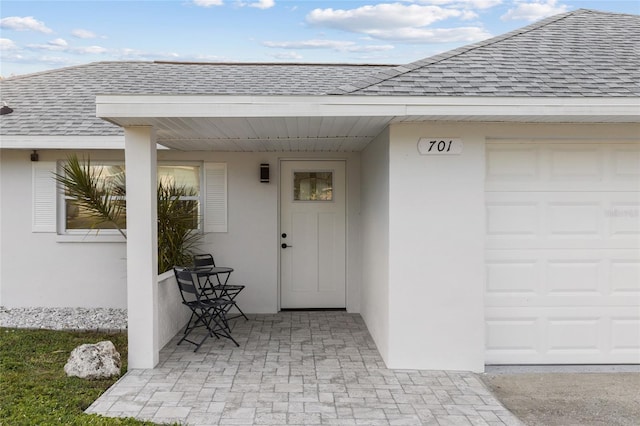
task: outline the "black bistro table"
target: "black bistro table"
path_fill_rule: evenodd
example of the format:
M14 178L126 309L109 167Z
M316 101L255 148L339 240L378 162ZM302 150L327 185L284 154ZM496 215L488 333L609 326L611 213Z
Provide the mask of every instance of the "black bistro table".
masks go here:
M192 272L197 276L204 293L210 297L227 299L233 303L226 308L225 315L234 306L240 313L231 317L227 317L227 320L237 318L243 316L247 321L248 318L236 303L235 299L238 295L245 287L244 285L232 285L228 284L230 276L234 269L230 267L206 266L201 266L192 268ZM204 282L200 281L204 277Z

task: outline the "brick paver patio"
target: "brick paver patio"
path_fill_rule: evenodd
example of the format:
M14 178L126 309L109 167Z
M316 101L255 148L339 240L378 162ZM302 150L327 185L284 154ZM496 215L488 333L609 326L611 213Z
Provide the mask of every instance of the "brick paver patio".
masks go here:
M196 354L187 342L176 347L177 337L161 351L159 367L149 370L131 370L89 407L87 412L116 417L130 417L162 423L177 422L190 425L458 425L522 425L519 421L493 397L473 372L390 370L386 368L359 314L324 311L320 312L284 312L272 315L252 315L250 321L236 320L232 333L240 344L239 348L224 339L209 338Z

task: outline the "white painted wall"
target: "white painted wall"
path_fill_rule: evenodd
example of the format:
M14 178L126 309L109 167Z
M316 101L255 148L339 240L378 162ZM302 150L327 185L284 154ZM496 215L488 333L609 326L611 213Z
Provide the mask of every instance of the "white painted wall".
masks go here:
M389 183L389 350L387 365L391 368L439 369L484 371L483 299L484 277L484 137L472 127L455 125L397 124L390 127ZM461 155L449 156L423 156L418 153L417 144L419 137L462 137L465 149Z
M359 195L360 153L258 153L174 152L160 150L157 154L159 162L175 160L225 162L228 166L228 203L229 225L227 233L213 233L205 235L202 252L214 252L217 263L235 268L230 281L248 285L237 301L246 313L273 313L278 311L279 224L278 219L278 158L339 158L347 160L348 210L347 241L347 307L350 312L359 312L361 271L360 254ZM2 223L0 268L2 304L9 307L25 306L74 307L111 307L126 308L126 251L124 243L88 242L66 242L54 233L31 233L31 164L29 158L30 150L2 150L0 177L0 201L2 205ZM91 160L124 161L124 151L90 151ZM40 161L54 161L66 158L68 151L40 151ZM265 162L271 165L271 184L259 183L259 164Z
M0 258L1 302L3 306L12 307L37 306L48 307L105 307L126 308L126 303L126 252L124 243L58 242L56 233L31 233L31 205L32 195L30 150L2 150L0 169L0 197L2 210L0 243L2 254ZM59 151L39 151L40 161L53 161L66 158L66 153ZM96 152L90 155L96 159L115 160L123 158L123 153Z
M365 148L362 154L361 192L362 262L361 314L376 345L384 360L388 363L389 351L389 195L389 133L388 128Z
M173 271L169 271L162 274L158 277L158 342L160 348L164 347L187 323L190 317L191 312L189 308L182 304L182 299L177 288L176 280Z

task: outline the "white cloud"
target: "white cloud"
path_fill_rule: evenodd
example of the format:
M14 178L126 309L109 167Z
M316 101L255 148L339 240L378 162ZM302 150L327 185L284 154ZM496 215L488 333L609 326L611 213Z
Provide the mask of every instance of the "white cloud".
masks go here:
M421 27L449 18L462 16L464 12L453 9L447 9L435 6L407 5L398 3L392 4L369 5L347 10L339 9L314 9L307 15L306 19L311 25L323 26L347 31L368 33L373 30L413 27Z
M251 3L247 4L251 7L262 9L267 9L272 7L276 5L274 0L258 0L258 1Z
M85 47L74 47L68 50L72 53L81 54L100 54L107 53L108 51L109 50L100 46L87 46Z
M262 43L264 46L273 48L294 49L329 49L344 52L361 52L384 51L390 50L394 48L392 45L358 45L354 42L349 41L329 40L307 40L303 41L277 42L267 41Z
M365 6L350 10L316 9L307 15L307 20L310 24L365 34L369 37L384 40L411 43L470 42L481 40L491 36L484 28L475 26L433 29L428 26L434 23L452 18L465 20L477 18L477 14L471 10L463 9L444 8L432 5L428 6L414 4L410 5L396 3L392 4L380 4L373 6ZM484 6L499 0L482 0ZM442 3L453 3L453 0L433 0ZM464 3L481 3L481 0L469 0Z
M44 33L51 33L54 31L49 28L42 22L37 20L31 16L25 17L8 17L0 19L0 28L4 28L19 31L34 31Z
M17 47L13 41L9 39L5 38L0 38L0 51L6 51L13 50L17 49Z
M288 52L282 52L271 54L269 56L276 59L283 60L299 60L303 59L303 56L295 52L290 51Z
M48 42L49 45L63 47L67 47L68 45L68 44L65 40L61 38L57 38Z
M65 40L61 38L57 38L48 42L45 44L31 44L27 45L27 48L35 50L61 51L65 51L69 49L68 44Z
M74 37L84 39L90 39L95 38L98 36L96 34L91 31L83 29L74 29L71 33Z
M416 0L415 2L423 4L440 5L449 5L456 8L486 9L494 7L499 5L503 3L503 0Z
M503 20L519 20L534 21L553 15L568 12L568 5L558 4L557 0L537 0L532 2L518 1L515 8L511 8L500 18Z
M377 30L370 33L373 37L381 39L399 42L412 43L439 43L460 42L469 43L486 39L492 36L484 28L478 27L457 27L455 28L441 28L437 29L419 28L402 28L394 30Z
M109 52L109 49L99 46L81 46L77 47L71 46L63 39L59 38L50 41L46 44L30 44L26 47L32 50L36 50L57 51L81 55L104 54Z
M205 7L217 6L221 6L224 4L223 0L194 0L193 2L196 6Z
M114 54L121 59L132 60L187 60L179 54L174 52L153 52L145 51L129 48L123 48L125 49L120 49Z

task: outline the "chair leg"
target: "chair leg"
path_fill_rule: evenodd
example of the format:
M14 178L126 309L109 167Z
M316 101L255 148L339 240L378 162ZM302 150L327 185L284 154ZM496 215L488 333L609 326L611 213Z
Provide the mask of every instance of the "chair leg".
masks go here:
M234 306L240 313L226 319L233 319L243 317L248 321L248 318L235 301L234 299L237 297L241 290L238 290L234 292L222 288L219 296L228 300L233 303L225 310L227 314Z
M220 333L221 336L230 339L237 347L240 344L231 336L230 327L228 323L228 318L226 318L226 306L219 306L216 310L212 319L216 326L213 330L215 334Z
M184 341L195 345L194 353L198 350L204 342L212 333L210 326L211 321L207 322L202 315L197 314L196 312L192 310L192 313L185 329L182 337L177 344L178 346ZM193 330L198 327L198 323L202 322L202 326L206 326L208 333L198 342L188 339L188 337ZM196 320L194 322L193 320L195 316Z

